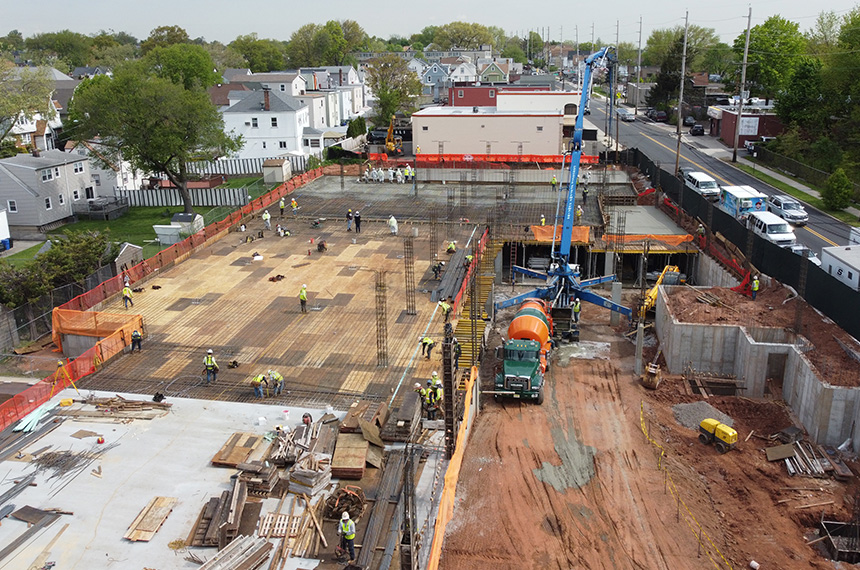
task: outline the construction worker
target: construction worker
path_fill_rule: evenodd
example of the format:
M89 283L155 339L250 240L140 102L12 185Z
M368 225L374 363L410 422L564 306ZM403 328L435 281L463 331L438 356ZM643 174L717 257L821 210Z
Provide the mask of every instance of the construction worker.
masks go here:
M422 411L426 412L426 389L422 387L420 383L416 382L414 385L414 390L418 395L419 399L422 409Z
M262 219L264 222L266 231L267 230L271 230L271 224L270 222L271 218L271 214L266 209L262 215Z
M430 382L432 386L435 386L436 384L441 382L441 380L439 376L437 371L433 371L431 374Z
M133 308L132 291L130 287L127 283L122 290L122 295L125 309L127 309L130 303Z
M462 353L462 347L458 342L455 336L452 340L452 354L454 361L454 366L455 370L459 368L459 359Z
M578 323L580 315L581 309L581 302L578 297L574 299L573 308L573 314L575 323Z
M347 216L346 214L347 224L347 231L350 232L352 231L353 214L351 209L348 209Z
M284 384L284 378L279 372L268 369L268 378L271 386L273 390L273 395L278 396L283 392Z
M359 211L356 211L354 215L355 229L355 233L360 233L361 229L361 216Z
M577 204L575 212L575 222L578 223L580 222L583 212L582 206Z
M251 378L251 384L253 388L255 397L262 398L264 397L263 386L264 382L268 386L266 375L261 373Z
M398 233L398 225L397 221L393 215L391 215L388 220L388 226L390 230L391 235L395 235L395 237Z
M756 301L757 294L760 288L760 284L758 275L755 275L752 282L751 288L751 292L752 300Z
M553 191L557 191L558 185L558 181L555 175L552 178L551 182L552 188Z
M217 378L217 372L219 371L219 367L213 355L213 350L209 349L204 359L204 364L206 375L206 385L215 383Z
M347 563L351 565L355 560L355 556L354 541L356 533L355 523L351 520L348 512L344 511L342 515L341 520L338 526L338 534L341 538L341 548L349 553L350 560Z
M291 200L291 205L292 211L294 215L297 215L297 211L299 207L295 198L293 197Z
M422 354L425 354L426 350L426 359L430 360L432 348L434 347L435 343L430 337L424 336L420 341L422 345Z
M299 296L301 308L301 313L307 313L307 307L306 309L307 301L307 285L303 284L300 291Z
M446 249L446 253L451 254L457 253L456 252L456 241L450 241Z
M448 322L451 313L452 307L443 299L438 302L438 307L442 310L444 318L444 322Z
M467 254L464 258L464 267L468 268L471 264L473 259L473 255L471 254Z
M587 184L585 184L582 190L583 202L584 204L587 200L589 189Z
M280 213L280 217L283 218L285 207L285 200L282 196L279 202Z
M141 350L142 334L136 329L132 331L131 340L131 352L134 352L135 347L137 347L139 353Z
M427 385L425 398L425 402L428 420L435 420L436 412L438 408L438 401L437 399L438 393L435 387L433 380L427 380Z
M546 224L546 220L545 215L542 214L540 220L540 224L541 226L545 226Z
M415 150L415 154L416 156L419 155L421 151L420 146L421 145L417 145Z
M432 270L434 275L434 279L439 280L440 276L445 264L446 263L442 261L438 261L432 266Z
M704 225L700 223L697 228L696 232L697 236L701 239L704 238L705 234L705 230Z

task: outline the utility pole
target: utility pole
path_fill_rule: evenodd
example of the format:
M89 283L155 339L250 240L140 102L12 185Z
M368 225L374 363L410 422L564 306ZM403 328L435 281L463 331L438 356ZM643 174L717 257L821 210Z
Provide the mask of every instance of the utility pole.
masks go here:
M748 15L748 24L746 33L743 62L742 65L742 73L739 97L739 102L737 112L737 118L734 135L732 160L733 164L737 162L737 154L739 139L739 134L742 117L744 101L745 85L748 56L750 37L751 15L752 8L750 4Z
M638 54L637 59L637 70L636 93L636 102L634 110L634 115L638 115L638 110L640 102L641 92L641 60L642 50L641 46L642 36L642 17L640 14L639 27Z
M677 138L676 155L675 168L674 173L678 172L680 156L682 116L682 110L686 68L686 60L688 33L688 10L685 14L685 23L683 49L681 68L680 91L679 95L677 119Z

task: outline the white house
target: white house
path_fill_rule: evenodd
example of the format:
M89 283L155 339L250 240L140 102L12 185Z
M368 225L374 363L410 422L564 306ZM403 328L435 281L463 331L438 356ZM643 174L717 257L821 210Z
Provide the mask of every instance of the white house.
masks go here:
M326 94L319 92L308 92L295 98L302 105L308 107L310 124L309 127L319 129L336 125L340 123L331 123L327 122L328 117L326 110Z
M292 96L297 96L305 93L308 89L306 79L299 72L285 73L272 72L268 73L259 73L241 74L234 76L229 83L239 83L244 84L253 90L258 86L262 88L267 88L274 92Z
M49 150L38 155L22 154L0 160L0 203L6 208L11 235L17 239L38 235L65 223L73 214L73 206L79 202L98 198L100 194L92 182L88 159L79 155L66 153L58 150Z
M98 143L87 141L67 141L65 147L66 152L90 159L89 163L92 183L96 190L102 195L115 195L115 191L119 189L134 189L143 187L145 177L143 173L132 168L129 162L124 160L114 161L108 160L100 150Z
M461 62L450 67L449 77L450 85L459 82L474 82L478 80L478 73L475 65L469 62Z
M295 98L269 89L261 91L243 92L243 97L222 112L226 131L243 136L244 145L234 156L238 158L267 158L302 149L302 135L304 128L310 126L310 110Z

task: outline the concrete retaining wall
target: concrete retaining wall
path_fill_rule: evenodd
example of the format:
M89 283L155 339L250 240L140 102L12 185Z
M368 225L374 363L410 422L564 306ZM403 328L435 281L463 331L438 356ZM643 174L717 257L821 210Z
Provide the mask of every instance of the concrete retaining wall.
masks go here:
M697 263L695 279L695 284L705 286L730 288L739 285L739 281L712 258L703 254L697 255Z
M690 364L698 371L735 375L746 388L744 396L755 398L764 397L768 373L769 355L786 354L782 397L816 443L830 445L839 445L849 437L853 437L855 450L860 449L860 426L855 425L855 419L860 411L860 388L849 388L833 386L822 381L795 341L794 334L783 329L759 327L749 329L735 325L715 325L677 322L669 310L666 299L666 289L661 285L656 304L655 328L670 374L682 374L686 365Z

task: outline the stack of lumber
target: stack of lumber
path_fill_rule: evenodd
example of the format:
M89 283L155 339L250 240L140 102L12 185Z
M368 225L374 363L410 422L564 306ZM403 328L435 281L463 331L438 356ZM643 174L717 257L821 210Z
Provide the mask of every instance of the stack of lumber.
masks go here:
M102 398L91 396L86 399L84 403L94 406L98 410L112 412L131 412L145 410L170 410L172 407L172 403L125 399L117 394L113 397L106 397Z
M241 536L228 545L200 567L200 570L251 570L260 566L268 559L272 544L264 538L256 538L248 536Z
M280 479L275 465L269 462L257 461L241 463L236 467L241 471L238 479L247 485L247 491L249 495L268 498Z
M150 541L160 528L172 510L177 500L176 498L166 497L154 497L140 512L134 520L129 526L123 538L132 541Z
M364 476L369 443L361 433L339 433L331 465L331 475L337 478L358 480Z
M467 250L464 248L454 253L446 263L442 277L436 288L431 291L431 301L435 303L440 300L450 298L456 295L462 285L467 269L464 265Z
M312 497L324 489L332 480L331 459L325 456L308 453L296 462L289 474L289 492L297 495L304 494Z
M294 463L302 450L298 447L303 444L296 442L295 437L297 432L293 431L289 433L283 432L277 432L270 448L269 461L278 466L282 467L290 465Z
M359 420L363 420L372 423L381 428L385 424L388 414L388 409L385 402L376 402L365 400L361 400L352 404L340 426L339 431L342 433L360 433L361 429Z
M349 512L351 517L354 521L358 521L364 513L367 504L365 495L363 491L359 486L348 485L338 489L325 500L325 504L324 517L329 520L339 521L344 511Z
M405 394L401 401L400 406L393 411L384 425L380 433L381 439L386 442L407 442L413 440L421 426L421 420L422 408L418 393L411 391Z
M211 461L213 465L218 466L236 468L241 463L247 462L251 454L264 440L262 436L254 434L237 432L228 438L228 440L216 454Z
M237 537L239 526L247 497L247 488L246 483L235 478L232 490L222 492L220 497L211 498L203 508L185 543L193 546L215 546L223 548Z

